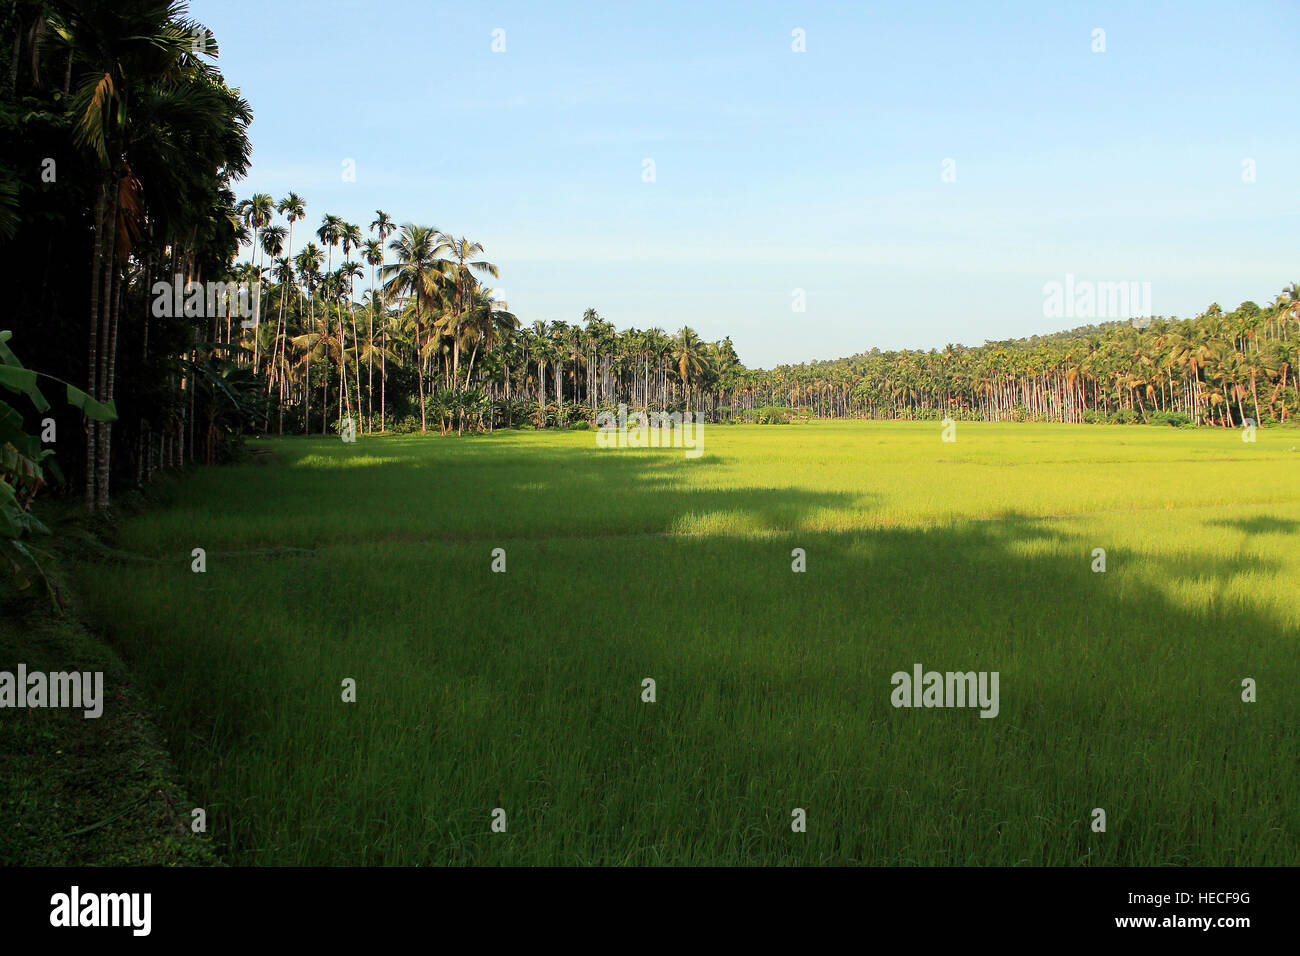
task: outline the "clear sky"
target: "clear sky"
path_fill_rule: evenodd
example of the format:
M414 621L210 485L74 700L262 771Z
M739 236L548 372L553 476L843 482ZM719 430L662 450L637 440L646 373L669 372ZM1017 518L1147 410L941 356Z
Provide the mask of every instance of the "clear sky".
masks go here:
M253 167L237 193L302 194L312 232L327 211L367 228L376 210L480 241L502 272L496 284L522 322L578 319L591 306L619 327L693 327L708 340L730 335L746 365L759 367L881 348L924 348L1047 332L1082 323L1044 317L1044 284L1055 280L1149 282L1155 314L1194 315L1215 300L1228 309L1249 298L1267 305L1285 282L1300 281L1299 3L1293 2L1062 3L1058 2L722 3L629 0L546 3L192 0L190 9L219 39L223 72L253 105ZM343 181L344 160L355 160L355 182ZM795 289L805 292L806 312L793 311ZM1092 52L1097 28L1104 30L1105 52ZM954 160L955 182L942 180L946 159ZM804 31L806 52L794 52L796 29ZM504 52L492 51L496 30L504 31ZM1246 160L1253 161L1255 182L1242 181ZM294 251L306 241L299 222Z

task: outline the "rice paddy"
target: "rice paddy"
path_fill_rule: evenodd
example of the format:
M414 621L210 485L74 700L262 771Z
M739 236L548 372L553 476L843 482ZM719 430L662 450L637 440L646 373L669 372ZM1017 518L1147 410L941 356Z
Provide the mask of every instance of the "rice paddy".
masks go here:
M1300 431L1263 429L1251 445L1236 430L959 423L956 443L941 442L938 423L849 422L780 426L708 426L701 458L673 449L597 449L592 431L505 432L462 438L407 436L259 440L255 462L194 472L168 488L164 505L123 523L113 550L80 568L88 612L145 686L190 794L205 809L221 855L234 864L523 864L1248 865L1293 863L1300 853L1300 637ZM924 669L999 673L1000 707L992 720L973 709L893 707L891 675Z

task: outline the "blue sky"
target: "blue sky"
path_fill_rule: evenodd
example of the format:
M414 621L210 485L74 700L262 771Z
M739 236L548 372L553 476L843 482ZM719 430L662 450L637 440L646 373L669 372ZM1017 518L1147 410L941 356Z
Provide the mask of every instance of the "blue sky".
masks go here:
M301 193L313 232L326 211L367 227L376 210L481 241L502 272L497 284L522 322L578 319L591 306L620 327L694 328L709 340L730 335L744 363L756 368L883 348L924 348L1047 332L1072 323L1044 317L1044 283L1055 281L1149 282L1156 314L1194 315L1214 300L1229 308L1248 298L1266 305L1285 282L1300 280L1300 131L1295 123L1300 3L641 3L266 2L191 0L191 13L215 32L222 70L254 106L252 170L237 192ZM806 53L792 51L794 29L804 30ZM1096 28L1105 30L1105 53L1091 51ZM942 181L944 159L955 161L955 182ZM505 52L493 52L493 30L504 30ZM643 182L644 160L654 160L655 182ZM806 312L793 311L795 289L804 290ZM1255 182L1242 182L1247 159L1254 162ZM342 178L348 159L355 161L356 182ZM301 222L294 235L295 251L307 240Z

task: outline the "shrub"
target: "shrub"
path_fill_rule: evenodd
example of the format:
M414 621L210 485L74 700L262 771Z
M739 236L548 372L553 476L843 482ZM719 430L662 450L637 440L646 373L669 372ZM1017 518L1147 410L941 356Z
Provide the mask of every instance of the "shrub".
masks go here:
M792 416L797 412L793 408L781 406L768 406L745 411L743 415L745 421L758 424L790 424Z
M1138 420L1138 415L1133 409L1121 408L1112 413L1109 418L1110 423L1115 424L1132 424Z
M1152 424L1179 427L1190 425L1192 421L1191 416L1183 412L1163 411L1158 411L1152 417Z

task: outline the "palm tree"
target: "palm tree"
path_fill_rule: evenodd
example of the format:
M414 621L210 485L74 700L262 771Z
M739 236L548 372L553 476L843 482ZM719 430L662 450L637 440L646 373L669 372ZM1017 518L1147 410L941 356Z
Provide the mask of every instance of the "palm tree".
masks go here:
M354 349L354 357L359 354L359 338L357 332L355 310L353 306L353 284L355 279L363 278L364 274L360 264L352 261L344 261L338 271L341 280L346 281L346 303L352 326ZM361 399L359 371L360 367L359 361L354 361L354 372L356 389L358 400L358 415L360 412Z
M454 286L453 311L455 315L453 326L458 334L462 316L477 281L474 276L475 272L488 274L495 278L499 276L499 269L492 263L471 258L484 253L484 247L478 242L472 242L465 238L456 239L446 233L439 233L438 253L448 253L446 270ZM459 364L459 340L453 343L453 379L458 378Z
M460 406L460 395L452 388L441 388L430 397L430 404L437 415L439 419L440 434L445 436L448 429L448 419L455 415Z
M338 216L326 214L316 232L317 237L327 249L326 268L327 273L332 270L332 249L340 242L345 224Z
M324 255L314 243L309 242L295 259L300 284L306 289L309 307L309 331L315 324L315 315L314 311L315 291L321 280L320 269ZM310 353L304 350L304 367L305 375L304 398L304 434L310 434ZM322 423L322 435L326 425ZM294 344L299 344L295 338Z
M1295 367L1297 352L1296 346L1289 341L1284 340L1273 342L1270 362L1277 371L1277 382L1269 402L1271 412L1278 397L1282 394L1281 421L1285 424L1287 409L1287 401L1285 395L1289 373Z
M686 412L690 414L692 387L707 367L707 359L701 342L696 332L688 327L683 327L672 342L672 360L686 394Z
M563 361L566 353L569 334L568 324L560 320L556 320L552 325L549 333L551 341L550 356L553 364L557 403L557 424L563 426L565 422L563 388Z
M491 288L480 288L474 292L470 310L468 327L473 338L474 346L468 364L463 388L468 389L479 347L481 343L485 352L495 347L514 333L519 327L519 319L508 311L497 310Z
M287 195L276 204L276 212L285 216L289 224L288 239L285 254L292 258L292 232L294 223L305 216L305 201L294 192L290 191Z
M260 245L262 252L273 261L282 253L286 232L283 226L266 226L262 229ZM258 347L260 322L254 329L254 356L253 369L256 374L258 368L257 353ZM275 335L277 340L279 335L278 321ZM272 358L272 369L274 366L274 352ZM260 294L257 299L260 303ZM259 279L261 270L259 269Z
M269 224L274 213L275 205L273 198L267 193L254 193L252 197L239 203L237 209L244 223L253 229L252 243L253 253L257 251L259 242L258 238L260 230Z
M383 263L384 256L381 240L369 239L363 243L362 250L364 260L371 268L370 292L367 307L369 345L373 346L375 310L379 307L382 298L378 293L376 268ZM368 356L373 349L367 348L367 415L368 431L373 432L373 365Z
M331 351L337 355L339 368L339 387L337 421L342 422L345 409L351 418L351 405L346 372L346 328L342 311L342 301L346 294L346 281L341 269L325 274L322 284L322 295L325 305L324 311L326 335L331 344ZM339 334L335 336L329 332L329 305L333 301L339 320L338 324ZM328 377L323 388L326 398L328 391Z
M1300 283L1293 282L1283 289L1280 297L1284 298L1286 306L1283 315L1282 340L1288 339L1286 315L1290 315L1296 319L1298 325L1300 325Z
M548 324L542 321L535 321L526 340L527 356L533 360L536 365L538 373L538 400L540 411L538 427L545 428L546 422L546 392L545 388L546 366L550 358L552 348Z
M440 247L439 232L431 228L408 223L403 225L400 234L389 243L389 250L394 253L396 261L383 267L381 273L387 280L383 287L385 295L409 299L414 305L415 348L417 359L417 378L421 417L421 432L427 434L427 424L424 389L423 355L420 339L420 323L422 312L436 300L438 292L437 279L446 272L446 263L437 254Z
M309 370L312 359L324 359L328 368L330 353L338 349L340 344L336 336L332 334L328 312L323 310L320 319L316 321L313 312L313 319L307 331L292 339L292 344L303 352L304 362ZM322 436L326 433L328 417L328 375L326 373L322 387ZM323 276L322 287L332 284L332 276ZM309 386L304 393L304 403L309 405ZM304 418L309 422L309 414Z
M261 230L268 226L274 213L274 199L267 193L255 193L252 197L239 203L237 209L246 226L252 229L250 259L254 264L256 281L260 283L262 273L259 254L262 250L259 238ZM254 314L254 344L253 369L257 368L259 357L256 329L260 321L260 314ZM255 300L260 304L260 296Z
M383 266L383 247L388 238L396 228L388 214L381 210L376 210L376 218L370 223L370 230L376 234L378 247L378 262L371 261L369 248L367 251L367 260L372 266L372 289L375 285L374 265ZM381 365L381 431L385 429L386 413L386 366L387 342L386 337L380 351ZM371 308L372 323L375 310L384 308L383 296L372 297ZM387 323L381 321L381 334L386 335Z
M123 0L110 4L67 4L51 8L47 21L49 46L54 56L65 57L70 72L74 63L83 68L68 99L74 144L92 154L98 176L92 217L87 365L87 393L99 402L113 401L117 311L113 306L121 278L117 253L131 212L142 204L142 186L133 173L127 139L133 119L133 106L155 89L167 87L184 93L186 80L199 81L201 68L191 51L202 27L181 19L182 7L164 0ZM108 508L112 423L91 421L86 428L85 504L89 512ZM218 52L215 42L206 49L214 56Z
M296 286L294 268L289 257L283 256L275 260L273 275L280 287L280 304L272 362L272 374L268 376L267 394L269 410L270 393L275 383L279 383L279 434L283 434L283 414L286 390L287 368L286 344L288 332L284 319L284 307L288 297L288 289Z

